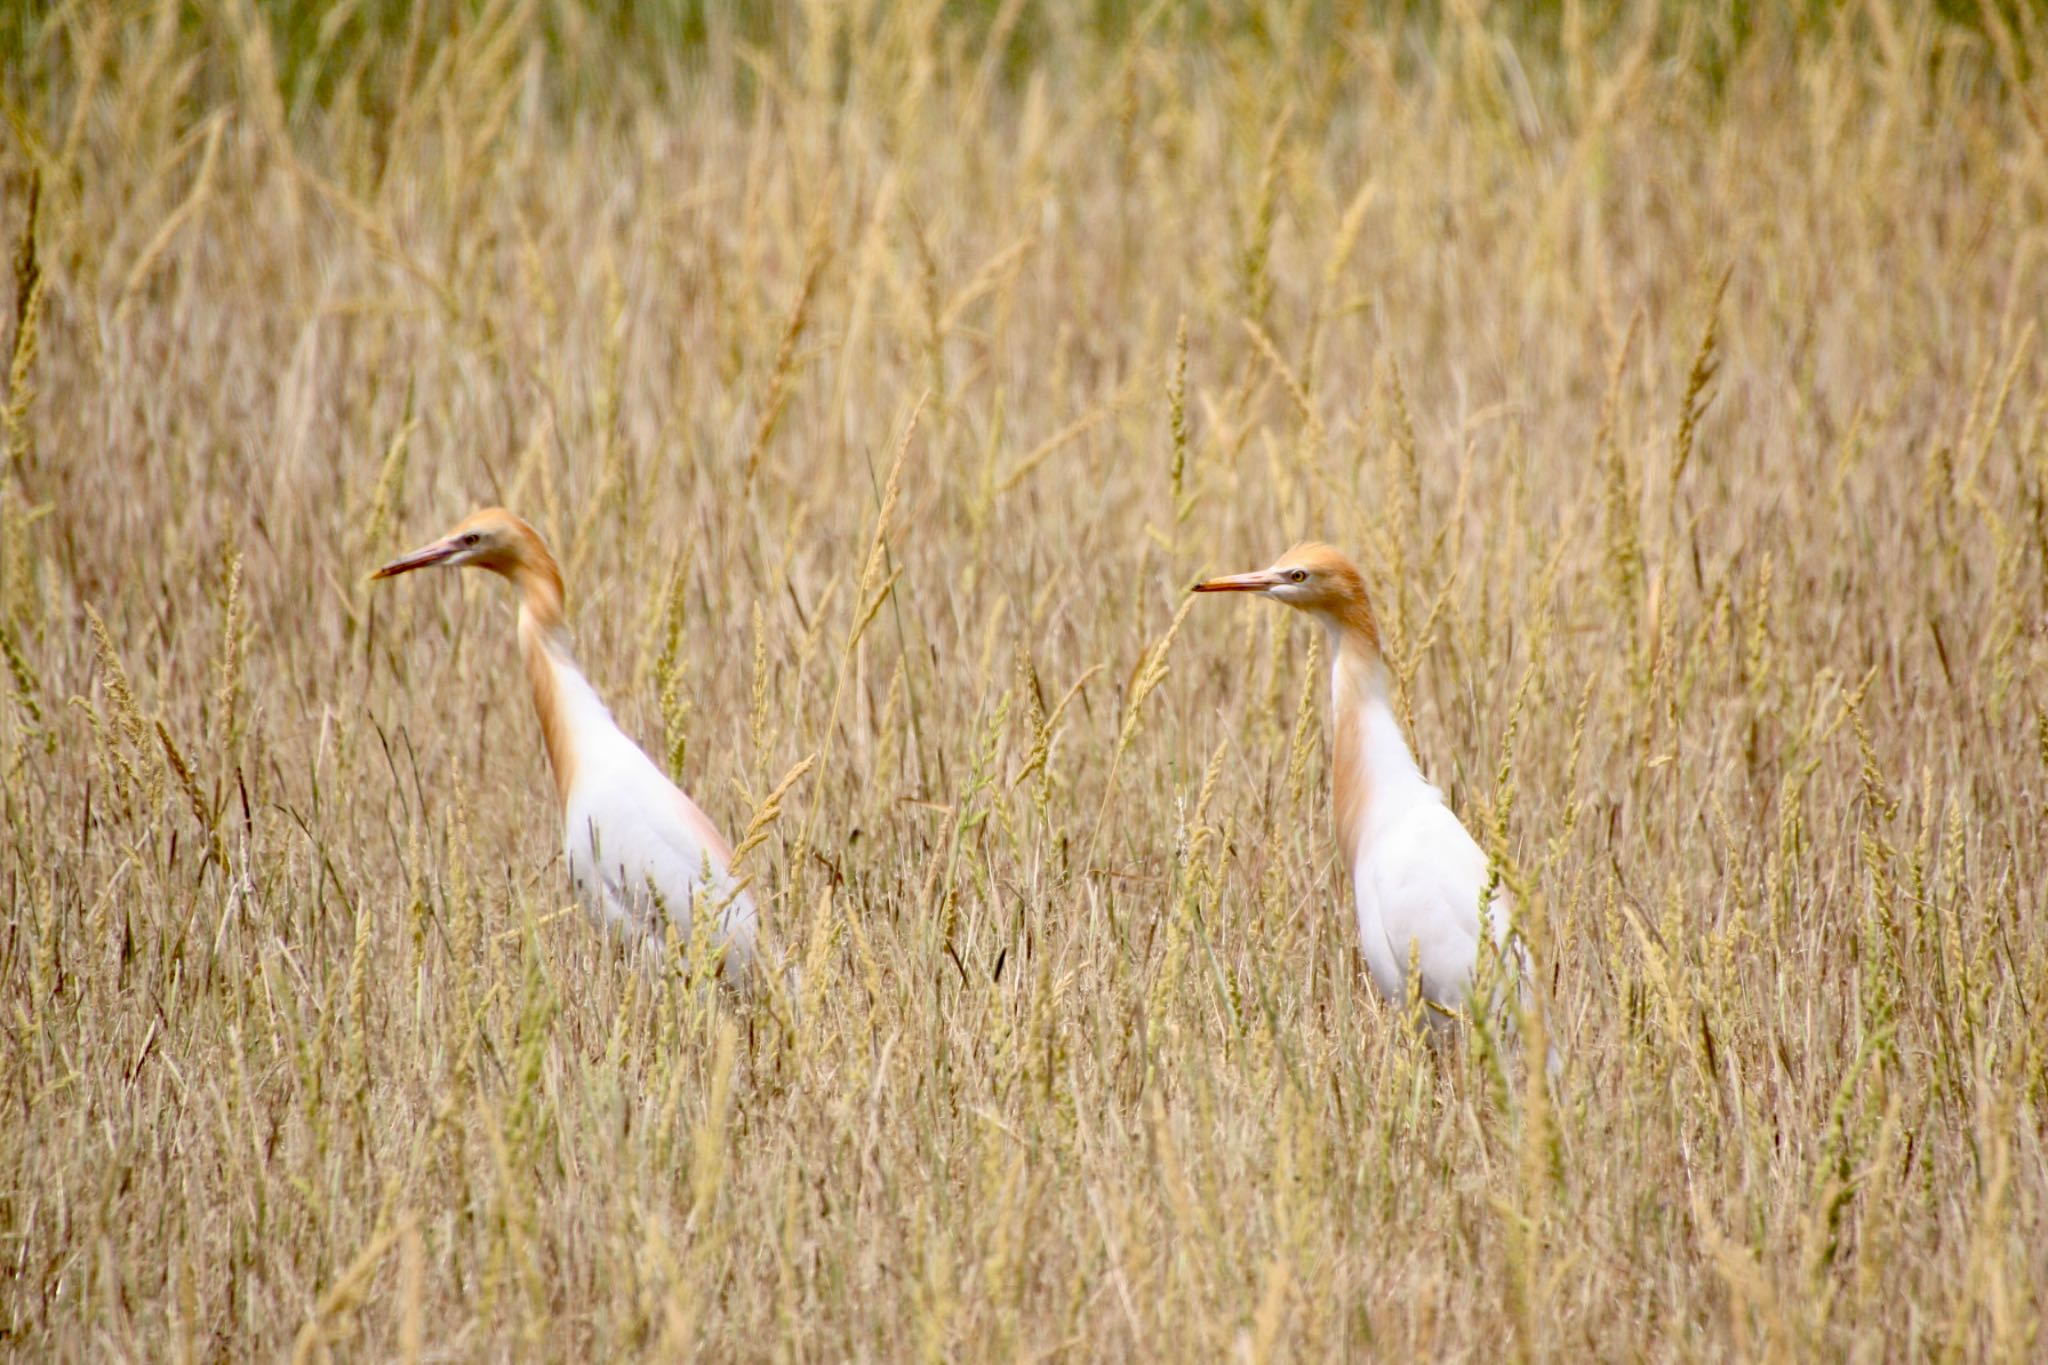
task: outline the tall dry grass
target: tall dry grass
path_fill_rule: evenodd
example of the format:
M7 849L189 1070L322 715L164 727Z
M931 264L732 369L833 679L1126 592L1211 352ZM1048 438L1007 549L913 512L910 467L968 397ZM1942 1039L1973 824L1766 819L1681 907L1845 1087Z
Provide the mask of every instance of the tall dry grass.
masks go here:
M800 4L670 15L675 50L565 3L298 8L77 0L8 20L0 224L10 254L0 575L6 930L0 937L0 1345L25 1356L600 1356L683 1348L714 1358L2029 1357L2043 1349L2048 864L2048 28L2028 6L1634 7L1208 11ZM1441 1053L1416 1043L1364 979L1328 822L1317 646L1285 613L1183 598L1197 572L1250 567L1311 532L1362 554L1419 754L1514 886L1570 1065L1555 1091L1490 1038ZM581 657L625 724L740 838L775 939L805 969L795 999L717 1000L637 969L573 910L504 597L488 582L366 583L366 569L484 501L522 508L562 554Z

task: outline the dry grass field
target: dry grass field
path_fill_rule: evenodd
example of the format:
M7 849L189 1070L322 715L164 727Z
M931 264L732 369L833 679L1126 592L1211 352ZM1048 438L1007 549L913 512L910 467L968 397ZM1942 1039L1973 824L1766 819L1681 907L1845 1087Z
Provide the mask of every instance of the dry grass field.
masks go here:
M6 246L0 677L0 1352L28 1357L937 1359L2040 1358L2048 1323L2048 21L2027 4L1409 6L821 5L579 7L567 0L299 6L231 0L67 0L1 19L0 237ZM1554 1087L1508 1034L1432 1049L1369 986L1329 825L1321 642L1272 605L1188 597L1197 574L1257 567L1306 534L1361 556L1419 756L1518 892L1547 1018L1569 1061ZM795 985L742 998L641 968L576 910L502 585L448 574L372 585L369 569L493 501L524 511L562 556L579 656L621 720L737 841Z

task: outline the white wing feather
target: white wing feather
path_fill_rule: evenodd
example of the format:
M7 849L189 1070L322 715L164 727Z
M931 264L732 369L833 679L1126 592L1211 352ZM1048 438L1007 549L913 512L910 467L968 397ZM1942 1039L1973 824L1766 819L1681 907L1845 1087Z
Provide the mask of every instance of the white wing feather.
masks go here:
M572 882L583 901L610 926L635 938L658 931L663 914L678 936L687 939L700 887L706 909L721 916L712 940L724 946L728 970L743 970L752 962L757 916L750 897L735 892L726 863L730 855L703 813L630 741L586 757L567 805L564 835Z
M1375 833L1357 863L1355 879L1362 943L1376 984L1391 1000L1404 1001L1412 953L1424 997L1448 1008L1461 1007L1472 983L1480 937L1480 899L1487 875L1486 856L1448 807L1434 801L1415 804ZM1498 891L1489 912L1496 943L1505 941L1508 911Z

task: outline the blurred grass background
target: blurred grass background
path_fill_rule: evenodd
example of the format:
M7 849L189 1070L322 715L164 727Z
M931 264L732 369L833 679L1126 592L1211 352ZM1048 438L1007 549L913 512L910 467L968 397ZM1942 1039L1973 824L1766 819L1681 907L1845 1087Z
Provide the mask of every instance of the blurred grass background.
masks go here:
M2028 3L1381 5L340 3L81 1L0 9L0 234L7 246L0 572L6 926L0 941L0 1349L47 1356L1347 1357L2032 1359L2042 1340L2048 733L2048 19ZM1328 813L1320 646L1279 610L1186 599L1196 574L1258 566L1304 534L1335 540L1365 564L1419 756L1513 884L1568 1069L1556 1087L1485 1033L1441 1053L1416 1043L1365 981ZM769 932L805 970L795 994L716 1000L618 958L569 901L540 748L496 584L364 582L370 567L488 501L534 519L564 560L580 658L619 716L749 853Z

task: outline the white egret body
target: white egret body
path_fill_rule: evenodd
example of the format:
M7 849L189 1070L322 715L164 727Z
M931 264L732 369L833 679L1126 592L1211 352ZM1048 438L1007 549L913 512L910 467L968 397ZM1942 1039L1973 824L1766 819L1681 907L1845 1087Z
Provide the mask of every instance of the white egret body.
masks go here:
M1406 1005L1411 985L1444 1010L1462 1009L1472 986L1481 936L1481 905L1488 878L1488 859L1415 762L1390 703L1387 669L1362 577L1349 559L1328 545L1305 543L1287 552L1270 569L1197 583L1195 592L1256 592L1313 616L1326 630L1331 659L1335 828L1350 871L1363 954L1375 987L1393 1003ZM1494 889L1486 912L1496 943L1506 947L1510 909L1504 889Z
M753 901L731 881L732 849L702 812L619 727L570 654L560 571L542 539L527 523L504 509L492 508L471 515L446 536L375 571L378 579L430 566L483 568L505 577L519 591L518 638L563 816L565 852L571 883L582 903L607 927L634 940L658 936L664 922L687 941L698 897L718 918L712 937L728 974L743 974L752 963L758 922Z

